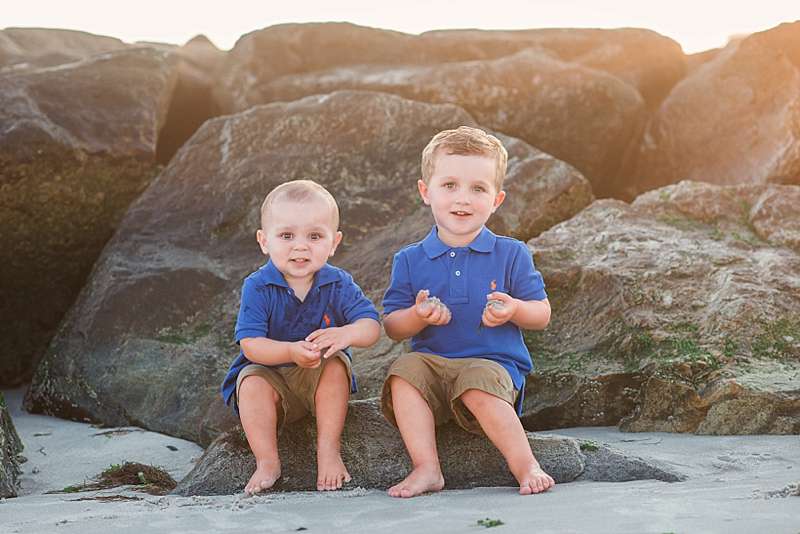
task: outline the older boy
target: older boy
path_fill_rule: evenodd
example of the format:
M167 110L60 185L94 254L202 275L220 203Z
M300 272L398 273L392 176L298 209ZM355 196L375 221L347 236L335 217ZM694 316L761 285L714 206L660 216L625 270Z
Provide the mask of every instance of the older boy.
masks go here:
M390 285L383 298L385 331L395 341L411 337L412 352L393 361L383 388L382 409L387 419L398 427L413 463L413 472L387 492L394 497L410 497L444 488L435 439L435 426L452 418L465 430L486 435L502 453L523 494L541 493L554 485L553 479L541 469L531 450L519 417L525 376L533 366L519 329L543 329L549 323L550 309L541 275L534 268L531 254L523 242L493 234L483 225L506 197L502 189L508 155L499 140L481 130L464 126L437 134L422 152L422 179L416 183L423 202L431 207L436 224L424 240L406 247L395 254Z
M242 349L226 376L222 386L223 397L239 415L249 444L256 460L256 470L245 487L245 493L252 494L271 488L281 476L276 436L283 424L292 423L310 412L317 417L317 490L337 490L351 478L340 456L340 438L346 414L349 393L357 387L351 370L349 346L366 347L376 342L380 333L377 311L348 273L327 264L341 240L338 206L328 191L313 181L299 180L282 184L269 193L261 206L261 227L255 236L269 262L245 279L235 336Z

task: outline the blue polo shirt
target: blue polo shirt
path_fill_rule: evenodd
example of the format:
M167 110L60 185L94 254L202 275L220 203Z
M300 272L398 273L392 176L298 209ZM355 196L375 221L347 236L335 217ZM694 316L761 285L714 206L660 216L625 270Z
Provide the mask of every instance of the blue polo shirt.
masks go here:
M347 325L365 317L379 321L379 315L372 302L367 298L348 272L326 264L316 274L311 288L303 301L299 300L287 283L283 275L270 260L264 266L247 277L243 283L240 308L235 329L235 340L237 344L244 338L265 337L273 340L291 342L300 341L317 329ZM234 412L239 413L233 397L239 372L252 362L240 351L225 377L221 389L225 403L233 406ZM357 392L356 380L353 374L351 392ZM294 366L294 362L273 367ZM343 350L351 358L350 349Z
M521 414L525 377L532 369L532 360L523 340L521 329L511 322L495 327L479 326L487 300L486 295L496 290L521 300L543 300L547 298L541 274L535 268L532 255L526 244L516 239L496 235L484 227L475 239L466 247L451 247L440 241L435 225L424 240L407 246L395 254L390 285L383 298L384 315L414 305L418 291L425 289L445 303L452 313L452 319L447 325L426 327L411 339L411 350L453 358L478 357L496 361L508 371L515 387L520 391L516 410Z

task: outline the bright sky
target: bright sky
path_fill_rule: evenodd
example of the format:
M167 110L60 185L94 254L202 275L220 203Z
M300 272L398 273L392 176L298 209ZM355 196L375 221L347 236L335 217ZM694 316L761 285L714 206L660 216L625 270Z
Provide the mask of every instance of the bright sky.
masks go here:
M284 22L341 21L417 34L432 29L459 28L507 29L558 27L639 27L651 29L678 41L687 53L723 46L731 35L763 30L781 23L800 19L800 3L795 0L763 0L739 3L729 0L674 0L667 2L640 0L464 0L457 1L425 0L398 0L391 2L376 0L284 0L279 3L260 0L225 0L212 2L177 0L5 0L0 15L0 27L47 27L76 29L119 38L127 42L146 40L182 44L198 33L206 34L219 48L230 49L240 36L253 30Z

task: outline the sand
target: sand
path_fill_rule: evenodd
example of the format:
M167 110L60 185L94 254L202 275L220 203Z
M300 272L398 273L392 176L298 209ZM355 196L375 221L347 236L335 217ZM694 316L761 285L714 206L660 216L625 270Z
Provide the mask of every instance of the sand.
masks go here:
M443 492L408 500L394 500L381 491L359 489L329 493L310 492L271 494L247 498L241 495L212 497L153 496L135 491L132 487L63 494L45 494L90 479L112 464L134 461L161 466L177 480L186 474L203 450L190 442L136 428L102 429L86 424L25 413L21 408L23 389L4 391L14 423L25 446L20 496L0 501L0 533L87 533L234 531L241 532L345 532L349 534L405 532L468 533L486 530L476 522L487 517L504 522L490 531L498 533L527 530L534 532L695 533L699 532L750 533L800 533L800 497L791 495L793 484L800 482L800 436L731 436L719 437L658 433L622 433L612 427L559 429L560 434L590 439L636 454L664 461L690 477L683 483L644 481L620 483L578 482L560 484L542 496L519 496L513 488L484 488ZM120 496L136 500L100 501L97 497Z

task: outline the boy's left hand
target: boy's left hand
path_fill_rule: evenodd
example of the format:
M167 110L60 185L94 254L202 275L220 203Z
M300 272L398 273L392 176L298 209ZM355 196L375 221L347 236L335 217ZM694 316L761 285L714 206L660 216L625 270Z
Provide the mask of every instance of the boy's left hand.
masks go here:
M351 345L352 339L349 328L345 326L343 327L331 327L316 330L306 337L306 341L315 343L323 349L327 346L327 350L323 353L322 358L327 358L333 354Z
M495 291L487 295L487 303L482 315L482 324L488 327L494 327L499 326L511 320L517 310L518 300L505 293ZM490 305L490 301L499 301L498 305Z

